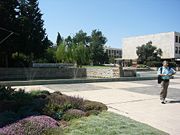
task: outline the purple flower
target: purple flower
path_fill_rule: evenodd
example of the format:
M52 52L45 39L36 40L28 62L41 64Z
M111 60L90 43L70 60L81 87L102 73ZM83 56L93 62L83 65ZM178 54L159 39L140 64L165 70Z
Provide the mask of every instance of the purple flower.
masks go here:
M48 116L42 115L40 116L31 116L18 121L17 122L6 126L2 128L0 128L0 134L11 135L36 135L40 134L45 130L49 128L55 128L59 126L59 123L57 121L50 117Z

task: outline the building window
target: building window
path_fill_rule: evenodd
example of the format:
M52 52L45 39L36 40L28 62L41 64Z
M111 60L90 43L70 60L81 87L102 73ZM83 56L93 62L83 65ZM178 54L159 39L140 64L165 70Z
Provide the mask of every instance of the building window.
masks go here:
M178 51L178 47L175 48L175 52L177 55Z
M179 48L179 55L180 53L180 46Z
M175 37L175 42L178 43L178 36Z
M180 36L179 38L179 44L180 42Z

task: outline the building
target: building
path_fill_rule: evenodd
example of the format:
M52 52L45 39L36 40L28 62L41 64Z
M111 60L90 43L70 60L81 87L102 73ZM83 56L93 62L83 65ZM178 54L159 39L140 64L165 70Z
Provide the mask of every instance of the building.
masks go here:
M144 44L149 43L147 42L151 41L153 46L157 46L156 47L161 49L163 53L161 57L161 59L169 60L180 61L180 33L178 32L169 32L165 33L161 33L148 35L132 37L125 38L123 39L122 58L125 60L137 60L138 57L136 53L136 47L141 46Z
M106 54L107 53L110 58L122 58L122 49L118 48L114 48L108 47L106 45L105 50Z

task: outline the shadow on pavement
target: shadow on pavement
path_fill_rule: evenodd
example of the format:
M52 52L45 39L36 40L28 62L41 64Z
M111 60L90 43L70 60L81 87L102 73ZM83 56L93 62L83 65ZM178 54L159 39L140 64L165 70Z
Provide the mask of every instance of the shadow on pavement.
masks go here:
M180 103L180 100L169 100L168 103Z

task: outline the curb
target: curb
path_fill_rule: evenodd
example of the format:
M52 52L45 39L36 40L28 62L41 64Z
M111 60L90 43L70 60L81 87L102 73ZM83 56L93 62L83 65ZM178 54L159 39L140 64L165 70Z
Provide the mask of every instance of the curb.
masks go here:
M154 80L158 78L156 77L123 77L119 78L106 78L98 79L100 78L96 79L60 79L44 80L36 80L20 81L0 81L0 85L4 85L17 86L38 85L56 84L65 84L82 83L86 83L103 82L110 82L127 81L132 81L149 80Z

